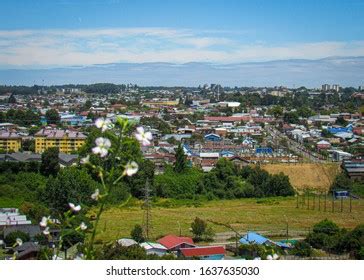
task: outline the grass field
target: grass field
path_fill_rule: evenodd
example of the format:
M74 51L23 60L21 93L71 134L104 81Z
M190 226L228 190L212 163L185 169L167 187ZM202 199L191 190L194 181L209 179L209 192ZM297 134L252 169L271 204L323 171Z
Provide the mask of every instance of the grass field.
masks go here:
M229 223L237 229L241 231L253 230L273 232L285 232L287 219L290 232L303 231L308 232L309 228L314 224L325 218L331 219L339 225L348 228L352 228L360 223L364 223L364 200L354 200L352 213L348 213L348 201L344 203L344 213L338 212L335 213L319 211L316 204L316 210L309 210L301 208L296 209L296 198L291 198L226 200L216 201L211 201L195 204L190 201L178 201L174 202L169 200L160 201L153 207L152 212L153 237L155 238L161 235L179 233L179 223L183 235L191 235L189 231L190 225L194 218L197 216L206 220L210 219L218 222ZM142 224L143 220L143 212L140 207L140 202L133 201L124 207L113 207L104 212L100 224L101 229L96 238L105 241L110 241L119 238L129 236L131 230L135 224ZM212 225L216 233L228 231L225 227ZM339 211L339 201L336 201L336 211ZM181 204L189 204L187 207ZM332 209L328 206L328 211ZM175 203L179 205L172 205Z
M305 163L300 164L273 164L263 165L262 168L273 174L282 172L286 175L289 176L291 184L299 191L309 188L323 191L327 191L332 183L335 177L339 173L340 169L339 164L323 164Z

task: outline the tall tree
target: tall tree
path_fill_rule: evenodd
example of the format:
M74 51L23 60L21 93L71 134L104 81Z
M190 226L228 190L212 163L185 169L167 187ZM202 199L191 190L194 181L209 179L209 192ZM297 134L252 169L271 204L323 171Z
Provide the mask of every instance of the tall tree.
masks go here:
M59 149L56 147L52 147L45 151L42 155L42 159L40 169L41 173L46 176L56 176L59 171L60 168L59 163Z
M98 188L100 188L99 184L91 178L87 171L82 169L80 170L75 167L69 167L61 170L55 178L50 178L47 183L46 187L42 195L42 201L46 202L49 207L53 210L57 212L61 213L69 209L68 203L80 204L87 205L91 205L93 201L92 202L91 196L94 191Z
M181 144L180 143L176 150L176 156L175 154L176 161L174 167L174 171L178 173L183 173L187 168L187 158L185 154Z
M46 115L47 123L50 124L59 124L60 121L60 117L57 110L53 109L51 109L47 111L45 117Z

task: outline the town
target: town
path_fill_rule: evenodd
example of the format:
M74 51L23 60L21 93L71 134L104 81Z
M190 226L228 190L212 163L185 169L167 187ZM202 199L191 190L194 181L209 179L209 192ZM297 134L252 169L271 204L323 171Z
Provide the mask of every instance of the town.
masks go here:
M150 87L127 84L98 83L86 85L34 86L0 86L0 233L0 258L33 259L41 258L72 259L92 256L101 259L140 258L175 258L228 259L241 258L286 259L292 257L327 258L326 253L335 254L337 258L363 258L363 244L353 248L344 247L344 239L359 232L363 236L364 154L364 86L356 88L325 84L321 88L253 87L228 87L218 84L206 84L193 87ZM114 147L114 139L127 128L140 130L141 145L121 140L121 155L133 162L125 164L125 178L115 179L122 187L105 192L108 207L118 207L120 216L111 217L112 209L107 210L101 219L107 227L101 232L94 232L105 248L99 252L79 248L90 236L88 230L95 229L100 217L95 214L96 205L90 199L91 193L95 201L102 187L96 171L98 163L106 173L107 168L91 156L89 169L83 166L95 140L101 159L106 156L110 147ZM299 225L293 226L291 235L287 232L259 226L262 222L244 224L222 217L230 214L221 206L217 206L222 216L194 215L191 208L207 207L229 201L236 203L242 199L255 208L253 199L258 199L256 203L274 207L279 204L305 215L308 209L318 209L321 220L312 220L313 233L308 233ZM168 226L159 224L158 210L178 208L186 212L178 230L168 230ZM63 236L62 219L68 219L68 203L75 214L76 204L85 209L75 218L81 225L69 237ZM120 218L131 225L124 230L111 228L108 234L107 221ZM112 143L97 144L98 137L113 130L114 123L124 129L105 139ZM325 238L337 238L335 245L327 246ZM134 217L125 218L131 206L135 208ZM344 236L339 227L349 228ZM349 212L353 221L345 221ZM333 233L326 233L326 227L332 228ZM104 241L116 241L111 246Z

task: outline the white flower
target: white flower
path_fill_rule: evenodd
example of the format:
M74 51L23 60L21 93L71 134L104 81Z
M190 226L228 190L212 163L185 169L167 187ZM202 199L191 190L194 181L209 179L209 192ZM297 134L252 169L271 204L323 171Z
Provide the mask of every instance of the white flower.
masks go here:
M104 157L108 154L108 150L111 146L111 143L109 139L101 137L100 137L95 140L96 147L93 148L92 151L95 154L100 154L100 157Z
M135 135L136 139L140 142L141 142L143 146L147 146L151 144L152 137L152 133L150 132L145 132L143 127L137 127L137 133Z
M22 239L18 238L16 238L16 244L19 246L21 246L23 243Z
M113 127L113 125L110 119L98 118L95 122L95 124L97 128L101 128L102 132L107 131L105 130L109 129Z
M80 162L82 164L88 164L90 161L90 155L87 155L87 156L81 159Z
M274 255L273 253L273 259L276 260L280 257L275 253Z
M100 198L100 194L99 189L96 189L95 191L91 196L92 199L96 201Z
M73 212L79 212L81 210L81 206L79 205L75 206L73 203L69 203L69 206Z
M132 162L128 162L123 173L124 175L131 176L137 173L138 169L138 164L134 161L130 161Z
M80 225L80 229L83 231L85 231L87 228L87 226L83 221Z
M49 227L46 227L43 231L44 236L45 235L49 235L50 234Z
M46 217L44 216L39 224L40 226L45 228L45 226L46 228L50 217Z
M272 255L267 255L266 259L269 260L273 260L273 259Z
M261 257L255 257L254 260L261 260Z

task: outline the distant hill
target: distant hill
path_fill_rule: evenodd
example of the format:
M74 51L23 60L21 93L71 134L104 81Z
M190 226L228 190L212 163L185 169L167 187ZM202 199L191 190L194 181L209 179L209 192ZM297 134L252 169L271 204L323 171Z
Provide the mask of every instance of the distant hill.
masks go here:
M107 82L119 84L124 83L130 83L147 86L195 86L206 83L218 83L228 86L271 86L282 85L290 87L298 86L318 87L325 83L356 87L364 83L364 57L329 57L324 59L310 60L298 59L261 62L222 64L192 62L183 64L165 63L124 63L102 64L87 66L74 66L59 68L37 69L0 69L0 84L15 85L30 85L37 84L42 85L67 84L71 83L78 84L88 84L100 82Z

